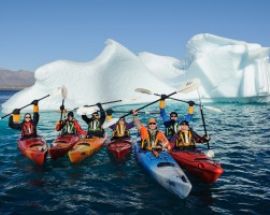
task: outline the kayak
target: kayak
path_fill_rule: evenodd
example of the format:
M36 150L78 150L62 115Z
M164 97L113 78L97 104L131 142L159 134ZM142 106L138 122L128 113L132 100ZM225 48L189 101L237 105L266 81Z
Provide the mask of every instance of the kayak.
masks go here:
M167 151L163 151L159 153L158 157L155 157L151 151L141 150L139 145L135 143L135 151L138 162L159 184L172 193L173 193L182 199L186 198L189 194L192 188L192 186L189 180L183 171L174 159L170 155Z
M116 160L120 161L125 159L127 155L131 152L132 148L132 143L130 139L124 138L126 139L120 139L114 140L108 144L107 148L108 150L113 156Z
M19 139L18 142L18 147L22 154L31 160L38 165L43 165L46 160L47 153L48 149L46 142L43 137L37 136L39 137L35 137L26 139Z
M188 151L182 150L177 151L175 150L170 153L175 160L184 168L192 174L198 177L203 181L210 184L210 183L214 183L220 176L223 172L224 171L220 164L214 161L208 157L202 152L197 150L198 151Z
M72 164L73 163L78 163L90 156L99 150L102 146L105 141L105 138L102 138L95 137L91 138L84 138L79 140L68 153L69 158Z
M58 136L57 138L52 144L49 150L49 153L52 159L56 160L57 158L62 157L74 146L77 141L79 141L79 136L73 135L60 135L62 136Z

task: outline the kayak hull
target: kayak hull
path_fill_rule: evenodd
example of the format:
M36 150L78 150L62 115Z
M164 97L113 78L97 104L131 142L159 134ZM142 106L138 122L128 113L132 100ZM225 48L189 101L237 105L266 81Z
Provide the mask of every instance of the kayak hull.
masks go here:
M115 160L120 161L124 160L131 152L132 148L132 141L131 143L130 139L117 139L119 140L115 140L109 143L107 147L109 153L111 153L115 159Z
M40 166L41 166L45 163L48 149L46 142L43 137L35 137L33 138L23 139L19 139L18 142L18 148L24 156L25 156L31 160L36 164Z
M182 199L186 198L189 194L192 188L192 186L189 180L183 171L180 167L170 155L170 154L164 151L160 152L158 157L155 157L151 151L147 151L141 150L138 144L135 144L135 151L138 162L159 184L172 193L173 193Z
M79 141L79 136L73 135L60 135L62 136L58 136L56 140L52 143L52 145L49 150L49 153L52 159L55 160L66 155L68 151L72 149L72 148L75 144L75 143Z
M224 171L220 164L214 161L205 155L203 152L199 151L184 151L186 150L180 151L181 150L177 151L172 151L171 154L174 159L184 168L190 173L195 176L199 178L204 182L210 184L215 182L221 175Z
M105 138L102 138L95 137L91 138L84 138L79 140L68 153L68 154L70 161L70 162L75 164L80 162L88 157L89 157L99 150L103 145L105 141Z

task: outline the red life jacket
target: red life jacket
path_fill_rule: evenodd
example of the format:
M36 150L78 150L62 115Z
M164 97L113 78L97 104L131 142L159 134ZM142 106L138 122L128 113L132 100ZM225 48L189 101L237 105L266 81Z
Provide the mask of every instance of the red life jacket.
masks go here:
M24 122L22 126L21 132L21 136L24 137L36 136L36 128L32 121L28 122Z

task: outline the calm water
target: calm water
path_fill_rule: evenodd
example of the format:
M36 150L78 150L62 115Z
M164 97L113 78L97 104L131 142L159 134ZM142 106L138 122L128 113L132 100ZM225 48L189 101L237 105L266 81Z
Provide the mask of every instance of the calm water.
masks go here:
M104 148L92 157L77 165L71 165L67 157L54 161L48 159L45 167L38 167L21 155L17 149L16 142L19 132L7 128L7 119L0 121L0 214L116 214L147 214L151 213L160 214L270 214L269 204L270 200L270 146L270 124L269 105L247 104L243 105L227 104L212 104L225 111L221 114L207 112L207 122L209 126L209 131L212 135L212 148L215 152L215 159L221 163L225 171L219 180L213 185L207 185L187 174L193 185L192 192L186 200L182 200L169 193L146 175L140 166L138 166L133 153L124 163L116 163L108 155L106 148ZM40 134L45 136L49 144L58 134L52 130L59 115L56 113L42 113L38 128ZM13 92L0 92L0 104L10 97ZM202 131L200 119L195 119L193 126L197 131ZM180 111L185 111L177 104L173 104L169 108L176 108ZM151 110L157 110L156 105ZM135 138L135 129L132 134Z

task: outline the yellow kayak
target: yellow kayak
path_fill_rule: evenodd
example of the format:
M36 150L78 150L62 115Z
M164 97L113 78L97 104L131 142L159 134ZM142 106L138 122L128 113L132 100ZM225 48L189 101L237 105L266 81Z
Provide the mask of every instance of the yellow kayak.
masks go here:
M101 138L96 137L92 138L84 138L79 140L68 153L69 158L72 164L73 163L78 163L90 156L94 153L100 149L105 141L105 138Z

